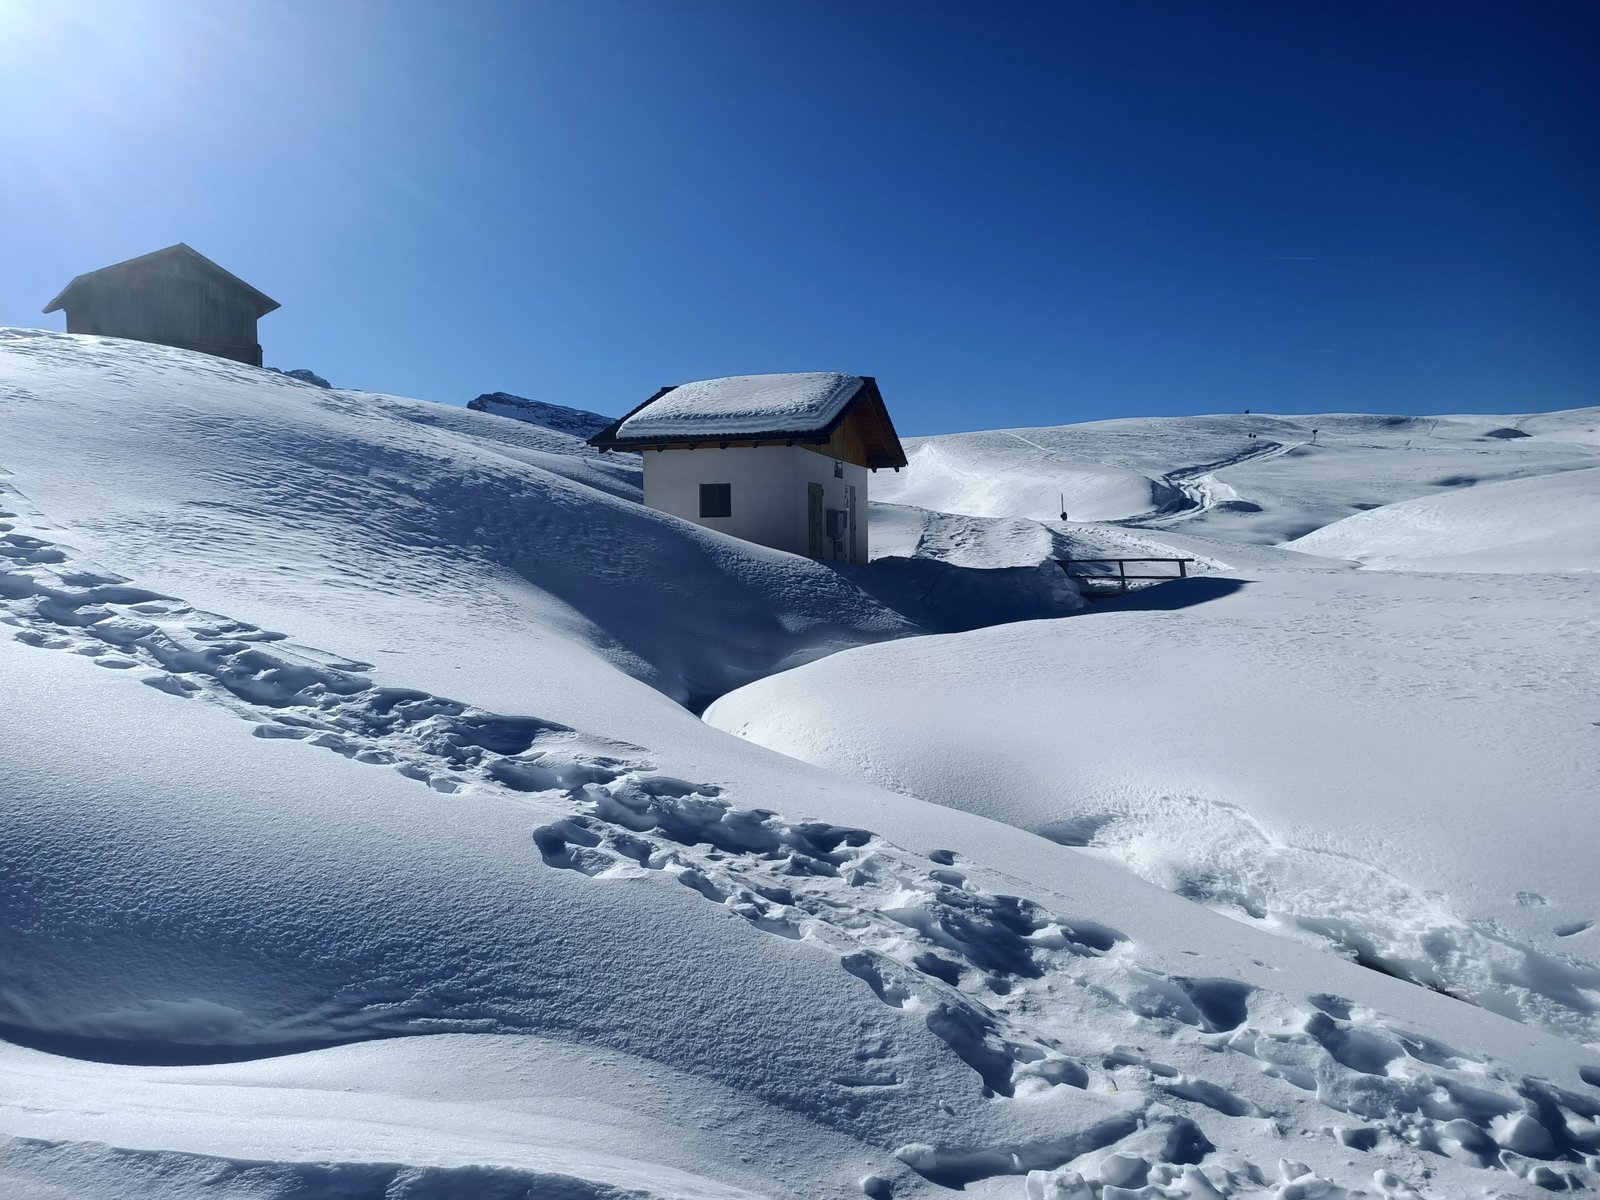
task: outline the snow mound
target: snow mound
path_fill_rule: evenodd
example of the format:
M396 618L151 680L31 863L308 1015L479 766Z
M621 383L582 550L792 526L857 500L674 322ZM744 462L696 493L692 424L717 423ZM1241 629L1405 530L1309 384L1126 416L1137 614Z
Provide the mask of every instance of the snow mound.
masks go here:
M1600 467L1532 478L1495 482L1392 504L1350 516L1286 544L1288 548L1329 557L1357 561L1370 568L1393 570L1454 570L1479 572L1600 571Z
M583 410L541 402L503 392L480 394L466 404L467 409L528 422L585 440L611 423L613 419Z
M728 377L679 385L623 420L615 435L621 439L731 436L760 433L812 432L826 427L860 390L863 381L857 376L834 373L794 373Z

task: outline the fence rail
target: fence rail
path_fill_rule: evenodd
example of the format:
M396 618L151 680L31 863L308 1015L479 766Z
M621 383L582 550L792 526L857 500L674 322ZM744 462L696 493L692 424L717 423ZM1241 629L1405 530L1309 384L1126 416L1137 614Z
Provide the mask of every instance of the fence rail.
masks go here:
M1142 558L1084 558L1055 560L1068 577L1093 583L1116 585L1118 595L1127 594L1131 581L1157 582L1187 577L1187 564L1197 561L1193 558L1159 557ZM1177 565L1177 574L1129 574L1126 568L1128 563L1168 563ZM1113 564L1118 568L1115 575L1105 572L1076 573L1070 568L1081 565L1107 565Z

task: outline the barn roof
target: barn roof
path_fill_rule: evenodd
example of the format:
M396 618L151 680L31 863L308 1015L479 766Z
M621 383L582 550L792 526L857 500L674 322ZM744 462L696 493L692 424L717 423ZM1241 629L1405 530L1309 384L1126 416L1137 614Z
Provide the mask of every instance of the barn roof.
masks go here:
M278 308L280 304L199 253L186 244L181 242L175 245L76 276L67 285L42 311L50 313L62 308L69 302L75 289L90 281L165 257L182 256L195 260L204 268L256 300L258 318Z
M852 413L860 413L866 434L868 467L901 467L907 462L874 378L828 372L725 377L666 387L589 440L603 450L739 442L824 443Z

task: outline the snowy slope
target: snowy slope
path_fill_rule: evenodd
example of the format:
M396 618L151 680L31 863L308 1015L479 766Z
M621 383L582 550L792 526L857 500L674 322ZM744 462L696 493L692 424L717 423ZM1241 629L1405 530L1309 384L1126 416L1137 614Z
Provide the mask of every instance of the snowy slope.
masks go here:
M908 440L909 469L874 486L873 500L977 517L1021 519L1058 524L1063 495L1071 532L1079 522L1125 521L1164 527L1180 522L1189 533L1239 544L1278 544L1365 509L1484 483L1594 466L1597 410L1529 417L1471 416L1428 418L1346 414L1289 417L1260 414L1205 417L1125 419L1051 428L985 432Z
M1033 1169L1168 1180L1175 1195L1258 1194L1273 1180L1428 1171L1465 1190L1487 1163L1499 1188L1538 1171L1563 1179L1583 1126L1546 1128L1553 1112L1596 1113L1562 1043L1532 1038L1431 993L1259 937L1049 842L730 750L719 784L690 785L561 729L538 729L531 752L514 752L515 729L429 696L366 695L335 679L337 704L251 702L264 680L226 669L258 648L212 644L213 665L162 672L166 643L15 610L26 635L3 650L18 710L38 713L69 688L80 707L51 713L49 738L8 726L0 738L10 797L5 878L27 872L29 911L7 946L11 1036L81 1058L216 1065L110 1067L17 1050L4 1055L14 1144L0 1166L31 1180L89 1179L107 1195L164 1194L171 1181L256 1162L257 1187L348 1185L353 1176L461 1187L466 1168L504 1170L517 1186L575 1172L586 1188L641 1186L652 1195L840 1195L869 1170L910 1195L932 1184L1001 1184ZM819 814L867 816L912 846L956 842L972 852L907 853L878 837L728 806L746 788ZM261 1050L401 1034L432 1036L229 1064ZM1314 1166L1271 1167L1282 1126L1311 1133L1293 1152ZM119 600L181 630L183 608L122 591ZM1407 1143L1412 1136L1456 1148L1437 1164ZM497 1044L435 1047L435 1037L465 1034ZM566 786L529 789L539 771L566 774ZM1382 1147L1379 1168L1353 1147Z
M1083 1196L1086 1183L1148 1197L1520 1194L1546 1184L1600 1184L1600 1060L1565 1037L1388 977L1192 903L1100 858L1009 824L828 773L717 731L679 705L798 660L920 631L896 593L930 570L923 605L950 588L969 612L984 604L984 577L930 560L851 574L728 540L638 506L629 479L531 425L401 399L340 392L161 347L13 330L0 343L0 807L0 1194L27 1196L663 1196Z
M1071 617L853 652L738 690L710 707L707 721L785 753L903 792L1013 824L1112 863L1219 913L1552 1031L1576 1046L1600 1047L1600 894L1590 853L1600 831L1590 810L1600 759L1590 722L1597 640L1595 415L1587 411L1508 418L1294 418L1228 418L1135 422L930 439L917 449L901 498L960 503L980 474L991 494L976 517L883 504L873 514L892 547L973 563L1098 554L1193 554L1205 574ZM1185 492L1181 503L1116 522L1037 521L1036 472L1068 451L1077 461L1136 468ZM1279 439L1252 453L1248 432ZM1350 560L1386 570L1382 576L1350 571ZM1317 527L1280 548L1265 543Z
M966 480L948 464L984 462L996 480L1025 480L1052 448L1141 468L1186 490L1184 505L1114 523L1034 523L1025 494L1010 496L1016 512L979 518L885 506L875 512L891 542L972 562L1100 554L1193 554L1207 577L1137 595L1062 623L1029 624L906 645L890 655L860 649L726 696L706 713L709 721L797 757L1090 849L1179 894L1590 1044L1600 1044L1600 950L1590 944L1600 907L1590 851L1597 828L1586 810L1600 771L1600 753L1589 726L1597 598L1590 576L1600 558L1592 410L1514 418L1309 417L1252 417L1131 422L935 439L915 454L908 492L947 495ZM1278 549L1257 542L1310 521L1328 523ZM1283 439L1228 455L1252 429ZM1398 572L1384 578L1350 572L1348 559ZM1514 579L1458 578L1438 572L1508 572ZM1016 472L994 456L1009 435Z
M1514 572L1600 571L1600 524L1594 504L1600 493L1600 467L1554 475L1503 481L1435 497L1423 497L1363 512L1323 527L1287 545L1298 551L1358 561L1369 568Z
M1344 952L1498 1010L1598 1044L1600 886L1591 860L1597 826L1588 811L1600 760L1590 712L1597 590L1583 578L1477 579L1466 589L1432 576L1261 572L1228 594L1210 595L1214 578L1162 586L1158 609L1120 603L1060 622L1031 623L894 647L861 649L751 686L717 702L707 719L783 752L1074 844L1089 844L1170 890L1291 934L1329 940Z
M824 567L775 552L730 553L730 542L637 505L637 465L620 456L574 453L576 438L535 426L426 402L315 388L215 359L175 359L160 348L19 332L0 343L10 382L0 403L7 430L6 463L29 502L72 531L75 546L111 570L139 574L142 583L271 628L286 627L379 665L400 652L427 660L425 687L456 686L462 662L479 654L456 631L469 630L505 657L506 677L588 674L596 648L614 665L676 695L725 687L723 680L829 644L900 633L907 623ZM442 629L418 617L448 604L452 618ZM720 598L715 613L697 602L707 588ZM675 623L660 622L663 603L675 607Z

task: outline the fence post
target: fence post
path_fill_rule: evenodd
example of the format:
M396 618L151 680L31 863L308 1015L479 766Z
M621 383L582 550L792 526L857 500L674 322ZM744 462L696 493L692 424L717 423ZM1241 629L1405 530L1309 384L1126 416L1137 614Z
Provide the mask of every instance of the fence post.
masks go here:
M1178 561L1180 578L1186 578L1186 560L1181 558Z
M1119 575L1121 583L1120 590L1121 594L1127 594L1128 588L1128 581L1126 575L1125 565L1125 560L1118 559Z

